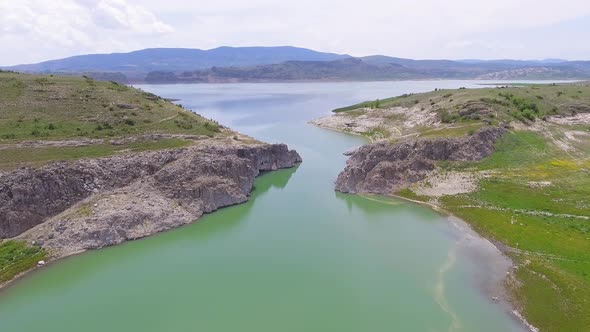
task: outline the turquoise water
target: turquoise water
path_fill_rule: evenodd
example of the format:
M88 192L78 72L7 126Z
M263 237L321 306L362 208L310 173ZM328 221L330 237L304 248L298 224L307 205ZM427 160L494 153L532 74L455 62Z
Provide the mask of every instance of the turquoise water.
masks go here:
M194 85L147 85L140 88L171 98L178 98L183 105L244 133L269 142L284 142L299 151L305 161L298 168L269 173L258 178L249 203L223 209L205 216L194 224L137 241L69 258L27 276L0 293L0 331L522 331L516 321L497 303L492 302L481 290L480 277L485 265L458 249L463 237L447 219L426 208L380 197L371 198L334 193L333 182L346 163L342 152L364 143L364 139L310 126L307 121L328 114L331 109L365 100L448 87L473 86L474 82L426 82L330 83Z

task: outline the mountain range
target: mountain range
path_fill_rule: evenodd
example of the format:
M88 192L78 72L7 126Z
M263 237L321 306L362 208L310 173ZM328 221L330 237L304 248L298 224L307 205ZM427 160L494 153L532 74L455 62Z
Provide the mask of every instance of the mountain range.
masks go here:
M221 47L209 50L178 48L154 48L125 53L81 55L38 63L5 67L1 69L25 72L76 75L84 74L102 80L110 80L127 83L183 83L238 82L305 81L355 81L424 79L590 79L590 61L570 61L558 59L534 60L480 60L476 59L456 60L417 60L378 55L362 57L353 57L349 55L320 52L303 48L285 46L283 47Z

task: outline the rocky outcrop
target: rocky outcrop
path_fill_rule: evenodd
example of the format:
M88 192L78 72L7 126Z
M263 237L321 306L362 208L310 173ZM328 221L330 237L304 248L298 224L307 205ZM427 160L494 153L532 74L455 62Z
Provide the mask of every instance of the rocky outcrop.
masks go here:
M490 127L481 130L468 137L456 138L424 139L412 140L397 144L381 142L363 146L353 152L344 171L340 173L336 182L336 190L349 193L368 193L391 194L425 178L427 174L435 168L435 162L444 160L457 161L477 161L492 154L495 142L505 133L506 129L498 127Z
M97 159L82 160L71 163L60 162L38 169L25 168L0 175L0 238L12 238L24 232L21 236L62 254L102 247L145 236L191 222L203 214L225 206L241 203L247 200L256 176L261 172L290 167L302 161L300 156L285 145L271 145L261 144L252 146L196 147L131 154Z

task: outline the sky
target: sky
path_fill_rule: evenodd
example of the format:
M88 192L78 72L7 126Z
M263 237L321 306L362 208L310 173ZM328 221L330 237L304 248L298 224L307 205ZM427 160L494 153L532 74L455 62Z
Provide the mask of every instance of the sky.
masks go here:
M590 5L587 0L499 0L487 1L463 0L226 0L0 0L0 66L30 63L82 54L124 52L153 47L214 48L220 46L298 46L323 51L360 56L378 54L417 59L535 59L556 58L574 60L590 60Z

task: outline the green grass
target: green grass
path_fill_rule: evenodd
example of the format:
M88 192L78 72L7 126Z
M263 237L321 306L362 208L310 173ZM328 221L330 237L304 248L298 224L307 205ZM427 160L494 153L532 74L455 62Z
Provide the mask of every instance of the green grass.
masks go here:
M517 275L522 285L513 289L513 296L522 306L528 320L544 331L584 331L590 324L590 220L566 216L590 216L590 151L585 151L586 158L573 159L554 146L538 133L530 132L511 132L498 141L495 154L477 163L447 163L446 168L456 168L465 171L492 170L492 176L481 181L479 190L469 194L442 197L439 202L447 210L469 222L480 234L501 242L516 250L508 253L519 266ZM550 184L539 187L531 184L547 180Z
M427 202L429 197L416 194L415 192L408 188L404 188L396 193L398 196L411 200L419 201L423 202Z
M390 131L386 128L382 126L378 126L373 128L364 135L370 138L377 140L386 138L390 136L391 135Z
M31 247L24 243L25 242L9 240L9 241L0 242L0 284L10 280L20 273L28 270L36 266L37 262L41 260L45 260L47 257L47 253L39 247Z
M582 158L574 159L559 149L538 133L523 131L509 132L496 145L496 151L489 157L477 163L444 162L440 167L464 171L492 171L491 176L481 179L479 189L473 193L448 196L439 199L439 204L446 210L470 223L476 231L486 237L505 244L510 248L507 253L519 267L515 272L518 282L509 285L513 299L518 303L528 320L543 331L585 331L590 324L590 220L574 216L590 216L590 150L582 150ZM410 188L398 192L401 196L427 202L430 197L418 196ZM533 185L546 180L543 186Z
M153 94L113 82L100 82L86 77L29 75L10 72L0 72L0 146L0 169L10 169L22 166L40 166L52 161L102 157L126 151L140 151L182 147L190 144L190 140L168 139L157 141L141 140L136 143L119 146L106 143L108 139L154 134L168 134L197 135L211 137L230 134L220 134L222 129L216 122L209 120ZM25 141L39 141L48 140L55 141L82 138L105 139L105 143L77 147L46 147L24 148L10 145Z
M556 147L548 144L545 139L538 134L533 132L523 131L518 132L510 132L502 137L500 141L496 146L496 149L493 155L478 164L478 168L483 169L489 169L509 167L520 167L524 165L529 165L538 164L544 161L548 160L548 156L558 157L562 157L563 153L559 151Z
M461 208L460 206L475 203L471 198L455 198L445 197L443 205L449 211L470 223L481 235L500 241L520 251L508 253L520 267L517 276L522 286L513 288L512 292L517 302L523 306L524 313L529 321L544 331L583 331L590 323L590 243L588 231L588 221L570 218L534 216L513 212L505 212L482 208Z
M439 113L444 122L452 123L462 120L480 120L484 119L495 120L520 120L524 122L556 114L569 114L573 112L590 111L590 86L578 84L523 85L506 88L461 89L451 90L439 90L427 93L415 94L409 94L377 101L369 101L333 110L337 113L354 111L363 108L386 108L396 106L430 109Z
M50 140L80 137L95 138L155 133L188 134L214 136L220 131L219 125L150 93L113 82L101 82L82 77L44 76L0 72L0 143L27 140Z
M484 126L482 123L472 122L465 122L458 125L454 127L445 127L438 129L434 129L426 127L419 128L418 133L420 138L429 138L452 137L459 137L471 135Z
M127 151L134 152L172 148L180 148L190 145L192 141L181 139L172 138L155 141L141 141L123 145L99 144L77 147L55 147L33 148L17 148L5 149L0 151L0 169L6 170L24 166L37 167L44 165L53 161L74 160L84 158L94 158L103 157Z

